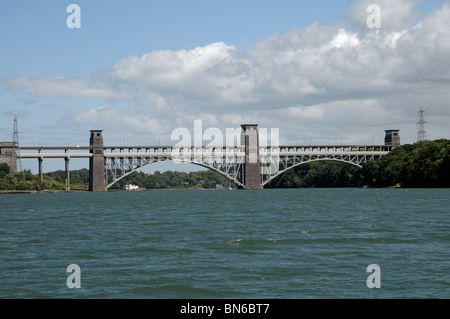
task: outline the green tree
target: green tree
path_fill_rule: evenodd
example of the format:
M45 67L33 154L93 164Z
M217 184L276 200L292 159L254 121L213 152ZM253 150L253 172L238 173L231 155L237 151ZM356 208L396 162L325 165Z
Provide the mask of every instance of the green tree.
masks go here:
M361 186L361 182L360 178L361 174L361 170L358 168L349 164L329 161L318 161L304 164L291 168L267 184L267 188L290 188L313 187L354 187Z
M424 141L412 144L400 146L379 160L365 164L363 168L362 179L366 185L377 187L384 187L396 185L398 183L404 187L450 187L450 141L442 139L434 141Z
M0 163L0 178L1 178L10 173L10 168L8 164L4 163Z

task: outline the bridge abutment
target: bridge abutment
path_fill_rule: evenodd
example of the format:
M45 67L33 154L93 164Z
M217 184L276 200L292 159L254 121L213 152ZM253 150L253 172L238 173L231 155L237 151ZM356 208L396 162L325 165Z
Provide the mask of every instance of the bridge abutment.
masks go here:
M102 130L90 130L90 142L92 157L90 157L89 170L89 190L95 192L106 191L105 170L105 161L103 143Z
M243 189L262 189L261 170L259 154L259 145L258 124L242 124L241 127L242 128L241 135L241 145L244 145L245 149L245 162L243 165L242 179Z
M385 130L385 145L390 146L392 150L400 146L400 141L399 130L397 129L388 129L390 130Z
M0 163L5 163L9 165L11 173L12 172L17 172L17 156L16 149L14 146L14 142L0 142Z

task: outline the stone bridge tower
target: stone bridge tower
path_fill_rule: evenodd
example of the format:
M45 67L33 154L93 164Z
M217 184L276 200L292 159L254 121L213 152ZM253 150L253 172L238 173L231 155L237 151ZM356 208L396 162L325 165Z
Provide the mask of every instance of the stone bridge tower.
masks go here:
M92 157L90 157L89 168L89 191L106 191L105 170L105 162L103 144L102 130L90 130L90 142Z
M0 163L5 163L9 165L11 173L12 172L17 172L17 154L15 144L14 142L0 142Z
M243 179L242 183L244 189L262 189L263 187L261 184L261 171L259 155L259 145L258 124L244 124L240 126L242 127L241 136L241 145L245 146L245 162L243 166Z
M385 130L386 135L385 136L385 145L391 146L392 148L392 150L399 146L400 146L400 141L399 130L397 129L388 129L390 130Z

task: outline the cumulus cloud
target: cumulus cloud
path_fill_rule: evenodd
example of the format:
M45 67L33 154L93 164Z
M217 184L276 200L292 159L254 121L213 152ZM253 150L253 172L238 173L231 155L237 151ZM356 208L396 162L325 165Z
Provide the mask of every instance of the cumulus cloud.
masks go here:
M319 141L333 138L339 129L350 141L356 140L371 123L401 123L401 119L414 117L422 102L432 104L439 115L450 117L448 107L450 72L450 8L446 3L438 10L427 15L420 21L415 7L416 1L405 0L395 1L381 0L377 2L381 9L381 29L369 29L366 24L368 14L366 8L372 1L360 0L352 6L347 15L349 26L313 24L301 29L296 28L262 39L239 52L234 46L219 42L190 50L170 51L154 51L139 57L128 57L118 62L109 69L100 71L88 78L35 78L1 79L2 83L12 88L43 96L105 99L109 101L122 100L131 104L128 108L116 109L111 106L99 106L64 118L65 123L103 124L112 127L120 124L130 126L137 134L165 132L179 126L188 126L196 119L203 119L206 125L221 127L235 127L246 121L258 122L265 127L283 127L281 139L292 140L316 130L323 133ZM383 132L375 131L379 138L377 142L382 142ZM441 134L449 133L441 126ZM416 128L412 123L409 134Z
M148 115L144 114L137 109L129 110L131 109L118 109L105 105L103 105L97 108L92 108L84 112L76 114L67 119L70 123L74 124L95 125L103 122L105 126L106 124L108 129L113 129L118 126L132 127L135 132L145 133L149 132L152 133L161 132L163 129L156 119L148 117Z
M368 31L367 24L367 20L370 14L375 12L368 7L372 4L376 4L380 9L381 26L382 30L390 32L393 31L400 31L408 28L418 22L419 16L419 11L415 9L416 4L420 2L419 0L398 0L394 1L386 0L360 0L353 4L347 14L347 17L350 23L351 27L353 27L364 33Z
M111 86L94 76L90 78L72 78L56 77L52 78L44 77L19 78L15 79L3 79L2 82L7 83L12 89L20 89L29 93L50 97L90 98L128 98L130 97L119 93L126 93L124 92L116 91L114 86Z

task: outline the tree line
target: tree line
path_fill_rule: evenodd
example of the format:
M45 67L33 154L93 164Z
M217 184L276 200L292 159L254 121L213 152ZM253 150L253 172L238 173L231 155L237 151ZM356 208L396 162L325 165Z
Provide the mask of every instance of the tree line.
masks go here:
M140 187L146 189L173 188L216 188L217 185L221 185L224 187L228 187L228 179L217 173L207 170L209 171L201 171L186 173L187 172L167 171L165 172L155 171L152 175L141 171L136 171L131 173L111 186L110 189L123 189L128 184L132 184ZM70 171L71 183L82 184L87 188L89 184L89 170L85 169ZM44 175L51 177L60 182L65 182L65 171L60 170L53 172L47 173Z
M363 183L370 186L377 187L387 187L399 184L403 187L438 187L450 187L450 140L442 139L433 141L423 141L398 147L377 161L369 162L363 166L362 175Z
M162 172L156 171L152 174L148 174L141 171L132 173L120 180L111 187L111 189L123 189L126 184L133 184L145 189L176 188L206 188L208 189L220 187L227 188L229 187L236 188L235 185L223 176L215 172L207 170L187 173L170 171ZM61 170L45 173L43 177L43 181L36 175L32 174L30 170L26 170L23 172L11 172L8 164L2 163L0 166L0 190L17 191L21 190L32 191L55 190L65 190L65 171ZM87 190L89 186L89 169L70 170L70 188L73 190Z
M22 172L11 172L9 165L5 163L0 163L0 190L15 191L32 191L55 190L65 190L65 171L57 171L44 174L42 182L38 175L31 173L31 170L25 170ZM70 171L71 177L71 189L77 189L84 190L88 188L89 178L89 172L86 168L82 170L74 171ZM78 175L87 176L87 178L78 177Z
M421 187L425 188L432 187L450 187L450 140L442 139L433 141L423 141L398 147L386 155L375 161L369 162L362 165L362 170L358 167L343 163L329 161L315 162L304 164L289 170L269 183L266 187L278 188L317 187L390 187L398 185L405 187Z
M235 187L232 182L229 182L227 178L211 170L204 171L190 172L191 173L170 171L162 172L156 171L152 174L147 174L141 171L132 173L119 181L112 186L111 189L123 189L126 184L131 184L147 189L172 188L205 188L209 189L219 187L228 188L228 186Z
M318 161L304 164L301 165L288 170L271 181L266 186L266 188L314 188L337 187L362 187L361 174L361 169L355 166L343 163L331 161Z
M424 141L412 144L402 145L378 160L364 164L362 169L355 166L339 162L325 161L312 162L295 167L282 174L267 184L266 188L336 187L389 187L399 184L403 187L450 187L450 140L441 139L433 141ZM122 189L127 184L133 184L146 189L173 188L216 188L217 184L225 188L236 186L221 175L215 172L209 170L186 173L169 171L163 172L156 171L152 174L148 174L141 171L132 173L119 181L110 188L114 189ZM45 173L43 181L36 175L27 170L21 173L10 172L9 165L2 163L0 167L0 190L65 190L65 171L61 170ZM71 189L87 189L89 182L89 171L85 169L70 171Z

